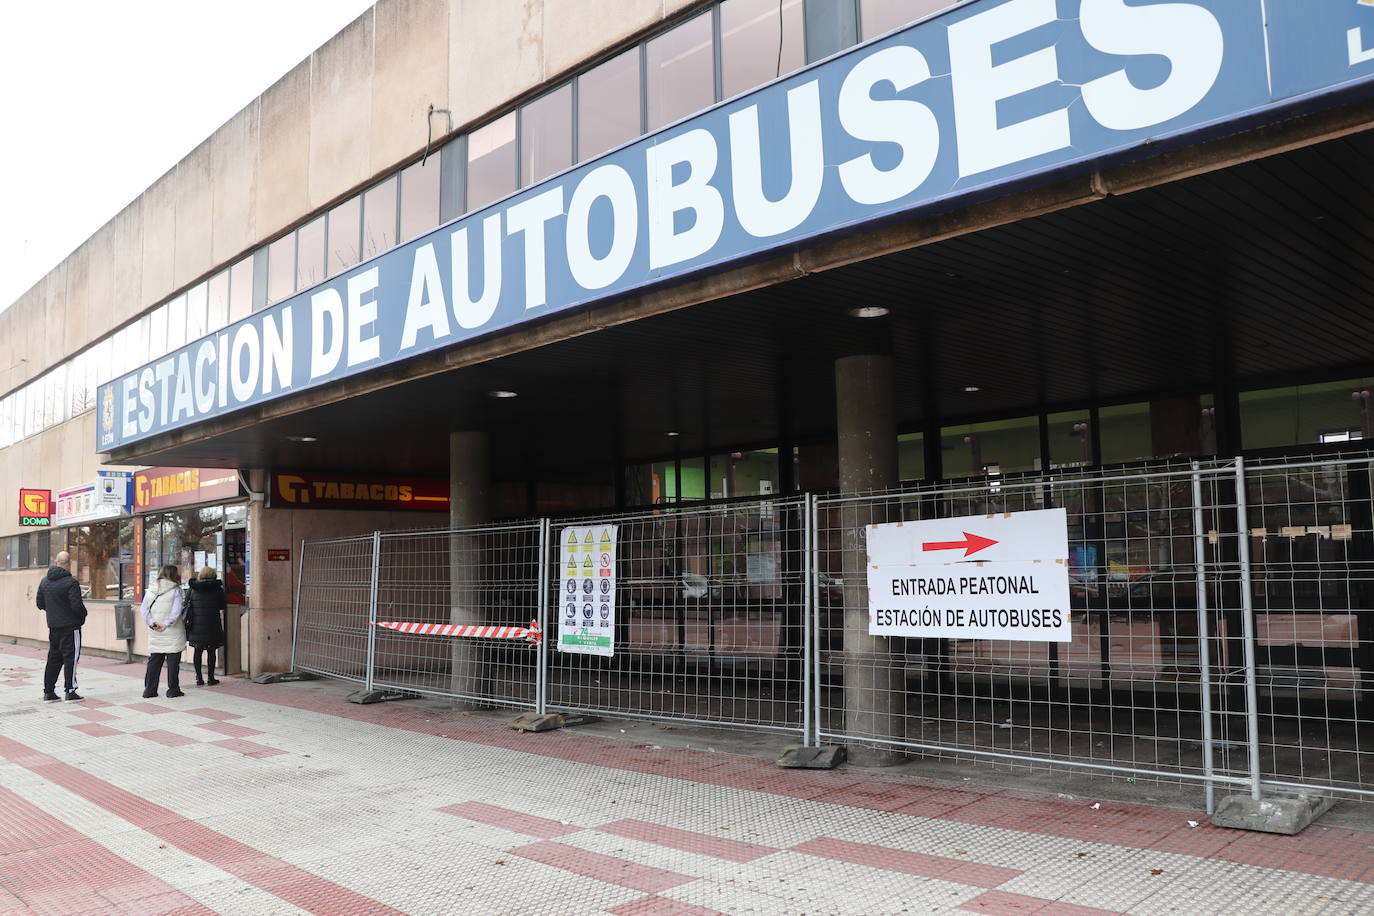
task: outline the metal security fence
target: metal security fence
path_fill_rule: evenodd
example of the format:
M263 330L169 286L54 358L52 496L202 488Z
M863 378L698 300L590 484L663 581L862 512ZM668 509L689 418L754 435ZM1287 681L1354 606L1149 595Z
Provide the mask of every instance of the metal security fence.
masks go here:
M467 626L526 626L540 617L545 525L539 522L456 530L378 534L376 621L395 623ZM534 641L471 636L438 637L375 626L371 685L501 705L534 707L541 651Z
M370 613L372 607L374 574L374 536L303 542L300 554L296 602L293 624L292 666L297 669L361 682L367 679L369 657Z
M866 494L764 499L448 531L398 532L302 545L294 663L303 669L387 687L484 703L766 730L850 746L851 755L950 758L1013 767L1076 769L1206 786L1210 806L1215 789L1258 793L1293 787L1374 799L1371 687L1374 683L1374 457L1174 463L1142 469L1062 472ZM1060 507L1068 514L1071 642L870 637L865 544L868 524L985 515ZM559 652L559 534L569 527L616 525L614 655ZM542 642L406 633L369 625L372 620L417 625L526 627L537 621Z
M737 726L801 733L808 712L805 655L806 569L804 500L795 498L736 502L704 508L655 510L640 513L557 521L553 527L553 548L556 552L560 530L570 526L617 526L616 651L613 657L549 652L547 698L549 709L622 715L689 723ZM556 589L558 569L555 556L549 583Z

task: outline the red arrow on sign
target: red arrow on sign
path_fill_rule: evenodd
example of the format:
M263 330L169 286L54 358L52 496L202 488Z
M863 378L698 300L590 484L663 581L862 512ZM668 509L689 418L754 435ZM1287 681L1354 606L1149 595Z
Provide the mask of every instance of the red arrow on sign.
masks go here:
M999 543L998 541L980 536L969 532L964 532L964 540L960 541L940 542L927 542L923 544L923 551L935 551L963 549L965 557Z

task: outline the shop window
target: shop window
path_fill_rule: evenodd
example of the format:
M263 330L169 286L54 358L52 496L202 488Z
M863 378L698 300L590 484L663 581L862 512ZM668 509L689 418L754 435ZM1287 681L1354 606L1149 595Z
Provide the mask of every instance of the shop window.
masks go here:
M703 500L707 498L706 476L707 472L706 462L705 458L692 458L679 460L678 489L676 493L670 493L671 501L690 501Z
M229 306L229 271L226 269L213 276L206 284L207 294L207 309L205 334L213 333L225 327L228 322Z
M640 464L628 467L626 471L626 504L631 505L655 505L675 501L677 492L676 466L673 461Z
M639 136L641 132L641 103L640 50L635 47L578 76L578 162L619 146Z
M935 12L958 4L961 0L860 0L860 26L863 40L867 40L923 18Z
M415 238L439 225L441 198L441 174L442 168L440 155L430 156L423 164L416 162L402 171L400 177L400 224L399 241L403 242Z
M1144 460L1183 457L1195 457L1215 452L1215 418L1212 395L1195 395L1101 408L1099 414L1102 463L1107 465Z
M805 55L802 0L725 0L720 5L722 95L727 98L736 95L793 71L805 63Z
M520 111L520 185L527 186L566 168L572 163L572 83L567 83L522 107Z
M327 214L327 242L328 248L327 273L331 278L359 263L361 259L361 225L362 203L360 198L356 196L336 206Z
M253 258L249 256L241 260L229 269L229 294L228 322L233 323L251 314L253 301Z
M516 188L516 114L513 112L469 134L467 139L468 163L466 180L467 210L475 210L511 193Z
M898 476L900 481L918 481L925 478L924 435L918 432L898 435Z
M649 41L646 45L646 61L648 116L648 129L652 130L710 107L715 101L713 36L710 13L705 13Z
M942 428L941 435L944 477L951 478L970 476L995 476L1003 474L1039 470L1041 466L1039 438L1039 418L1035 416Z
M739 451L712 456L709 460L709 498L724 498L769 495L779 491L779 469L777 448L752 451Z
M1361 378L1333 382L1244 392L1240 394L1240 405L1243 448L1260 449L1322 443L1335 443L1371 438L1370 380Z
M833 489L839 485L837 445L833 441L797 446L794 464L798 490L809 491Z
M80 584L83 597L96 600L113 600L120 596L119 545L118 541L119 527L115 521L99 524L68 529L68 550L72 557L72 572Z
M365 261L395 246L398 219L397 206L397 181L394 176L366 191L363 196L362 217L363 222L362 257Z
M1088 466L1093 463L1092 452L1092 440L1089 410L1084 410L1052 413L1047 416L1047 426L1051 469L1064 469Z
M301 227L297 232L297 252L295 290L309 289L325 280L326 240L326 217L322 216Z
M545 483L541 482L536 485L536 513L541 514L602 509L611 506L614 501L614 487L607 483L594 481L564 482Z

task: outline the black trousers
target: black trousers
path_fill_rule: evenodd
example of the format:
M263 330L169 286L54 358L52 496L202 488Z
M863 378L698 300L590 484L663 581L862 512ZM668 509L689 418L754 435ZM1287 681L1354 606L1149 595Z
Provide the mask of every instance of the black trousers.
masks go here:
M77 691L77 665L80 657L81 639L81 627L49 629L49 647L44 676L44 693L55 693L58 674L61 670L64 674L64 688L67 693Z
M215 679L216 653L216 647L203 648L198 646L193 650L193 664L196 676L198 682L202 680L202 656L205 655L208 663L208 672L210 679Z
M156 693L161 672L165 662L167 669L167 687L169 692L179 691L179 669L181 653L150 653L145 678L145 693Z

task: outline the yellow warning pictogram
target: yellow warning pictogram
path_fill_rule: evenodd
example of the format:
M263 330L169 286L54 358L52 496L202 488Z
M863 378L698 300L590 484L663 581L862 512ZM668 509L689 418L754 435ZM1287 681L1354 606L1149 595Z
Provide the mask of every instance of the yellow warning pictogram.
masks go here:
M584 568L588 569L592 568L592 560L591 556L587 556L584 561L583 566Z
M572 569L576 569L577 565L575 557L569 554L567 565L568 568Z
M593 538L592 533L590 529L588 529L584 539L583 543L590 546L593 542Z
M575 545L578 543L578 539L575 530L569 528L569 535L567 543L570 545Z
M607 529L603 529L600 538L600 544L603 550L606 548L612 543Z

